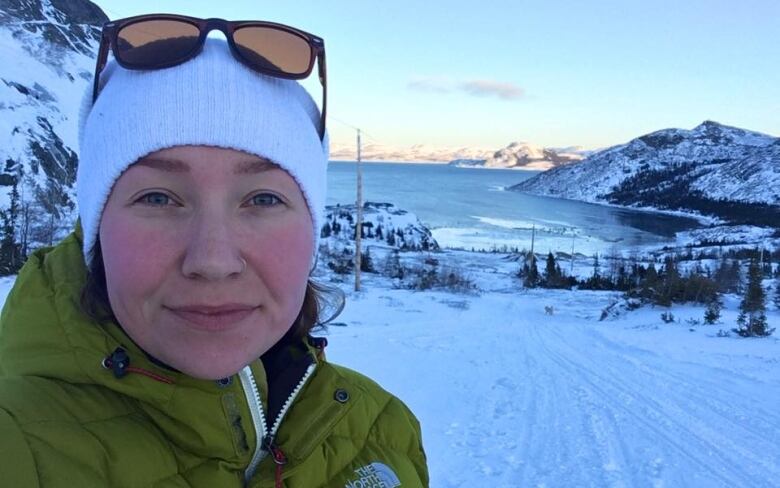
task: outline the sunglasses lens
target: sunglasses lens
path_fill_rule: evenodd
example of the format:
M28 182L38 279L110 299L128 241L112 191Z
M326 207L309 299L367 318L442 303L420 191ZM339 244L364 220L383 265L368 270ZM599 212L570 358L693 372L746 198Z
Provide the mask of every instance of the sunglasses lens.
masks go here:
M118 34L118 46L115 55L122 62L131 66L151 69L177 62L191 54L198 46L199 28L186 22L174 20L148 20L128 25L120 30Z
M251 64L266 69L293 76L305 76L309 71L313 63L313 56L312 49L307 40L296 34L281 29L259 26L248 26L235 30L233 37L237 48L242 56Z

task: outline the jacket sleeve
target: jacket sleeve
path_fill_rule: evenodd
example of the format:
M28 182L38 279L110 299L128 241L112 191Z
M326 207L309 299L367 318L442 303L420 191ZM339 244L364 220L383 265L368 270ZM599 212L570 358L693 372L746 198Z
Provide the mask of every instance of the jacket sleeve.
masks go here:
M395 451L403 457L408 468L403 469L406 475L401 475L400 470L397 474L403 481L403 486L428 488L429 484L429 476L426 455L423 447L421 429L419 421L403 401L393 396L386 405L374 424L374 441L383 446L392 446ZM401 467L400 463L397 467Z
M421 427L417 418L405 404L401 401L396 399L401 406L403 411L406 413L408 420L411 425L414 436L409 445L409 458L414 465L423 487L429 487L429 476L427 462L427 458L423 447Z
M2 473L3 486L39 488L38 476L34 459L23 433L15 421L4 409L0 407L0 473Z

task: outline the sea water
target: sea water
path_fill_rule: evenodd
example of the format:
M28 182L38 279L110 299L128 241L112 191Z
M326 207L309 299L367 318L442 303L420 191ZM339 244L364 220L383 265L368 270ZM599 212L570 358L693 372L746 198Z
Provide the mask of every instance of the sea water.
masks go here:
M364 202L388 202L416 214L425 225L431 229L434 237L442 247L487 250L509 248L530 249L532 238L536 252L558 251L591 254L615 251L625 253L642 247L675 244L675 233L699 227L698 221L692 218L530 195L505 189L538 173L534 171L462 168L439 164L385 163L362 163ZM328 204L354 203L356 196L356 162L331 162L328 171Z

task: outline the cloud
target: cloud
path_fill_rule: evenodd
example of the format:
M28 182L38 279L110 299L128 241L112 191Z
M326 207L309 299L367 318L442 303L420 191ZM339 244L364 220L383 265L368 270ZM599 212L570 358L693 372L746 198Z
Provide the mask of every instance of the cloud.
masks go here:
M471 80L463 82L459 86L460 89L474 96L486 97L487 96L494 96L504 100L516 100L524 97L525 93L524 89L514 84L510 83L491 80Z
M525 97L525 90L519 86L512 83L484 79L462 80L454 80L446 77L436 76L428 77L416 77L409 81L407 85L408 89L422 92L443 94L450 93L454 91L460 91L472 96L481 97L495 97L500 99L509 101L521 99Z
M418 91L437 93L447 93L451 91L452 82L446 78L440 77L418 77L413 79L407 84L407 88Z

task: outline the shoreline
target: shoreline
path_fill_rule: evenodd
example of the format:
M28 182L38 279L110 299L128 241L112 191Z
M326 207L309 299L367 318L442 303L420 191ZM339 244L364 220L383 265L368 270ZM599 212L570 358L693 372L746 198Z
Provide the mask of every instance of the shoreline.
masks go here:
M585 200L573 199L557 196L534 193L526 191L516 191L518 193L522 193L531 196L549 198L602 206L626 210L655 214L661 214L689 218L709 227L736 225L744 225L742 224L733 224L718 217L705 215L692 211L661 209L653 207L638 207L611 203L609 202ZM507 187L502 187L501 191L515 191L511 190Z

